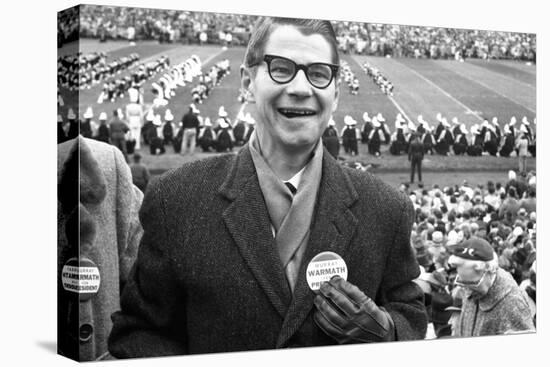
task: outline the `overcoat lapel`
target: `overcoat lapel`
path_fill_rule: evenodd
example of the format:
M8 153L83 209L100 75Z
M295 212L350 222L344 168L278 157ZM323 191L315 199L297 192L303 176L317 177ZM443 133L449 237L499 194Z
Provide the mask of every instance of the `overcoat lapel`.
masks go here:
M289 338L298 330L305 320L313 305L314 294L309 288L306 281L306 268L311 259L320 252L327 251L335 252L346 260L346 251L356 229L358 221L349 208L357 199L358 195L347 176L337 162L325 151L323 157L323 171L309 239L307 246L300 268L295 290L277 342L277 348L284 347Z
M291 298L291 294L277 250L271 230L269 216L265 204L248 146L244 146L237 156L224 182L220 188L220 193L230 200L231 202L222 215L224 221L242 256L268 298L283 319L286 315Z

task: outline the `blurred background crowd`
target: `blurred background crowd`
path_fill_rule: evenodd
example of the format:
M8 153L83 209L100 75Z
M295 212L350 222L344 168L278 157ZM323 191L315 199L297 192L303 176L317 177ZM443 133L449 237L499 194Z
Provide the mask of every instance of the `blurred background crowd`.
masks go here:
M78 38L121 39L132 41L147 40L157 40L161 42L172 42L210 44L245 45L257 16L247 15L196 12L173 10L82 5L80 15L77 7L59 14L58 24L58 40L60 44L74 40ZM333 21L342 52L380 56L427 58L438 59L489 58L522 60L536 62L536 38L534 34L421 26L363 23L357 22Z

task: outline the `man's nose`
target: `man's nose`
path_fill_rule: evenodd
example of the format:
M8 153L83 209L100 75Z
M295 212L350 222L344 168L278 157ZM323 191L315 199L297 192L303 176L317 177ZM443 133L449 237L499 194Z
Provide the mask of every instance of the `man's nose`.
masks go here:
M310 96L313 94L312 86L307 78L304 70L298 70L297 74L292 81L288 84L287 91L288 93L293 95L305 97Z

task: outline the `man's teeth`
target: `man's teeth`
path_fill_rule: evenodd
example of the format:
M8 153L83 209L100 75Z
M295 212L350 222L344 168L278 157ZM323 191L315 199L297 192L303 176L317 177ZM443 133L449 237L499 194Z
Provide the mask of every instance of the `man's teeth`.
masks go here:
M289 117L308 116L313 115L316 113L314 111L306 110L283 109L281 109L279 110L279 111L286 116Z

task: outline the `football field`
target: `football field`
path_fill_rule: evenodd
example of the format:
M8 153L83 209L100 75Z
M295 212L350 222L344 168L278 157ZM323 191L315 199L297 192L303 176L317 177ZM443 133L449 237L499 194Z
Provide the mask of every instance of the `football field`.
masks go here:
M339 132L343 127L344 115L351 115L358 123L358 128L363 125L362 114L367 111L371 117L380 112L385 118L389 127L393 132L396 113L401 112L405 118L416 122L419 113L433 127L437 126L436 113L440 113L450 121L455 116L469 128L474 124L497 117L502 128L514 115L520 122L524 115L531 123L536 115L536 65L529 65L522 62L490 60L468 60L461 62L450 60L434 60L403 58L399 59L351 55L343 55L342 59L348 63L360 82L359 95L350 94L346 85L342 84L338 109L334 116ZM237 100L240 83L239 68L245 51L243 47L223 49L219 46L211 45L207 46L172 44L159 44L155 42L142 42L132 46L127 42L112 42L100 43L95 40L80 40L80 50L84 54L95 51L106 51L108 61L133 53L139 54L141 62L158 59L161 55L169 56L171 65L178 64L194 54L199 55L205 71L215 63L226 58L230 60L231 72L199 107L202 117L216 118L219 106L224 106L232 121L242 106ZM445 173L450 173L453 178L471 175L482 183L496 175L503 181L507 178L505 172L518 166L516 158L451 156L445 157L432 155L424 159L424 171L432 173L427 182L446 181ZM360 144L360 154L356 157L346 156L341 149L343 160L352 160L371 165L373 171L384 175L393 183L400 182L408 170L407 156L392 156L383 145L382 156L378 158L368 155L366 145ZM100 112L105 111L110 117L114 109L123 108L129 102L128 97L98 104L102 83L89 89L79 91L79 113L81 117L88 106L92 106L95 121ZM167 148L167 153L161 156L150 156L147 147L141 148L144 163L157 173L180 165L185 162L214 154L198 152L192 157L185 157L174 154L171 146ZM191 100L191 88L197 83L194 82L178 89L167 105L175 117L174 122L178 122L187 110ZM360 67L366 62L379 69L394 85L394 96L385 95ZM158 73L143 86L145 104L152 103L151 83L161 77ZM528 169L535 169L535 158L528 158ZM74 46L61 48L58 55L74 50ZM68 105L75 96L66 96L66 91L62 91ZM247 105L245 112L253 112L254 105ZM60 113L65 117L67 108L61 108ZM124 76L124 71L117 78Z

